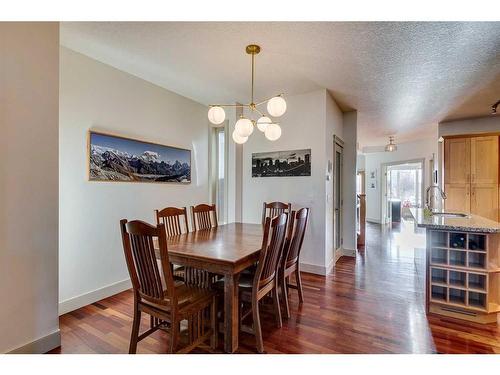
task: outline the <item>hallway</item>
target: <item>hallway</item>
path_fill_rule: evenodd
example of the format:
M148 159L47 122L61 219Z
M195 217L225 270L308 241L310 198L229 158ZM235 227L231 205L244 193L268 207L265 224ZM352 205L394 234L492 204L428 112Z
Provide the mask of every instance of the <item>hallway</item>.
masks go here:
M291 319L284 322L282 330L274 329L274 317L263 312L262 316L265 347L268 353L480 353L500 353L500 329L495 326L470 323L435 317L426 318L423 303L423 280L414 261L415 250L419 255L425 245L424 234L414 234L412 223L403 223L401 227L391 230L383 229L377 224L367 224L367 245L365 250L360 252L356 260L344 257L339 260L333 274L325 277L304 273L305 303L299 308L296 292L291 293ZM56 353L127 353L131 322L132 291L126 291L60 317L62 347L52 351ZM138 352L147 353L155 352L166 353L168 337L162 332L157 332L139 344ZM254 336L241 332L239 353L255 353ZM142 328L146 329L148 321L144 319ZM209 348L202 348L197 352L207 352Z

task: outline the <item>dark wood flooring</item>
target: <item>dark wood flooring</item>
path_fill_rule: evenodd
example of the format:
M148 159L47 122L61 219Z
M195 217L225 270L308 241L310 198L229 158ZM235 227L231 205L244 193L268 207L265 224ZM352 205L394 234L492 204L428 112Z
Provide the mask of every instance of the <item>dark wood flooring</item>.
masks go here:
M295 290L291 292L291 319L285 321L282 329L275 329L273 317L264 312L262 318L265 349L269 353L500 353L500 328L496 325L483 325L425 315L423 301L423 279L414 255L425 247L423 234L414 235L412 226L404 226L391 230L383 229L378 225L372 224L367 227L367 244L365 250L359 252L356 259L344 257L339 260L332 275L325 277L303 273L305 303L300 307ZM127 353L132 319L132 292L126 291L60 317L62 345L52 353ZM138 353L166 353L168 336L163 332L157 332L139 343ZM239 353L256 353L254 336L241 332ZM143 318L143 329L147 327L149 319ZM207 352L208 348L200 348L196 352Z

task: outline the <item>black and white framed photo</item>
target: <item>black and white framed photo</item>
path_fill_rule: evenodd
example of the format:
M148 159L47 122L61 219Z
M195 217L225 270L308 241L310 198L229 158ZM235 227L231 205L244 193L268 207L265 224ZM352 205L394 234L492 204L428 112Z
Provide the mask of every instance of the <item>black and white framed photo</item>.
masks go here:
M311 176L311 149L302 149L300 150L280 151L256 153L252 153L252 177L278 177L301 176Z

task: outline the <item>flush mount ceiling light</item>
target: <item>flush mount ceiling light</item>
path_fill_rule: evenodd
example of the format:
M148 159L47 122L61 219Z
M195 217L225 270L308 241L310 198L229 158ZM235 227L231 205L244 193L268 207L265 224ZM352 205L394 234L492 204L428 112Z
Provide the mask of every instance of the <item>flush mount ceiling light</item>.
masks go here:
M281 135L281 128L277 122L273 121L270 117L281 117L286 111L286 103L282 93L271 98L256 102L254 100L254 85L255 57L260 51L260 46L256 45L248 45L246 48L246 53L251 55L252 60L251 69L251 100L249 104L215 104L209 106L208 114L208 118L211 123L215 125L220 125L225 119L225 112L223 107L238 107L243 109L243 113L238 121L236 122L232 137L235 142L239 144L245 143L253 132L255 126L264 133L266 138L271 141L279 139ZM267 103L267 115L257 107ZM246 108L249 112L248 117L245 117L244 111ZM258 116L257 120L253 119L254 116Z
M393 136L389 136L389 145L388 143L385 147L385 151L388 152L393 152L397 150L397 146L394 142L394 138Z
M497 108L500 104L500 100L499 100L491 106L492 109L491 114L496 115L497 113Z

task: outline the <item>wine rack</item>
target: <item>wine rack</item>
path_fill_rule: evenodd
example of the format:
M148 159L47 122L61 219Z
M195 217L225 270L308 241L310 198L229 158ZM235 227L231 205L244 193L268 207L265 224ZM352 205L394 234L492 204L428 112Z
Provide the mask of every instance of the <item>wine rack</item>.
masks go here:
M500 263L498 254L500 241L496 238L493 242L489 240L493 235L484 233L452 232L430 230L426 233L431 236L428 241L429 253L429 302L444 306L483 313L500 312Z

